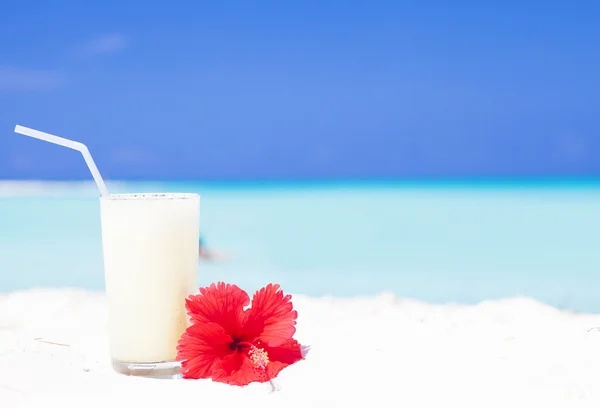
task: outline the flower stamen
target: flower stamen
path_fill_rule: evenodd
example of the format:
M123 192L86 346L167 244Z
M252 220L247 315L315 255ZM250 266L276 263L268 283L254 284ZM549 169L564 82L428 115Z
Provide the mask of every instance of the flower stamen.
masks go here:
M268 354L263 348L259 348L252 346L249 351L248 355L252 364L254 368L265 370L269 363L269 359Z

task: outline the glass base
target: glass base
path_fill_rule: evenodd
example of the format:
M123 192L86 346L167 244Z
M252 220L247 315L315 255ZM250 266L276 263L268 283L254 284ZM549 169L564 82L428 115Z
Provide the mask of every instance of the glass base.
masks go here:
M160 379L178 379L182 378L181 373L181 364L177 361L167 361L142 363L124 362L113 359L112 364L115 371L120 374L131 376L144 377Z

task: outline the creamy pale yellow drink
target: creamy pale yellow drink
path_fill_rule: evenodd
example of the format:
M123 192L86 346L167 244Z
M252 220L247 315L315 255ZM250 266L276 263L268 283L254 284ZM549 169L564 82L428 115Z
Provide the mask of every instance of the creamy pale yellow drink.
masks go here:
M100 197L102 236L107 300L110 350L115 370L125 374L164 377L176 375L179 367L175 361L177 343L188 324L185 307L185 298L197 290L198 245L199 235L200 197L195 194L118 194Z

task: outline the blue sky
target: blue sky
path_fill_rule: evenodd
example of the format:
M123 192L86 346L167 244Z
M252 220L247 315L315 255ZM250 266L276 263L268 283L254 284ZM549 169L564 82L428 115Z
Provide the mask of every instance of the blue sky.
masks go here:
M13 134L15 123L86 142L105 178L219 179L534 176L600 176L600 24L600 5L589 2L483 2L273 1L123 2L110 0L101 2L61 1L43 2L4 0L0 6L0 179L89 179L84 162L76 153Z

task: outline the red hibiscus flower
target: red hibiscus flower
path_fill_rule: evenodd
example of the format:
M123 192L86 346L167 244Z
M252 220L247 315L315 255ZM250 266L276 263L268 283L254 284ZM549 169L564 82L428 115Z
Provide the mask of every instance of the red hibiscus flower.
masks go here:
M266 382L276 377L282 369L302 359L301 345L293 338L297 314L293 309L290 295L285 296L278 285L269 284L255 293L252 300L252 307L245 310L251 301L248 294L237 286L220 282L199 290L200 294L190 296L186 301L186 308L191 318L191 324L179 340L177 360L181 362L183 377L193 379L210 378L214 381L243 386L253 382Z

